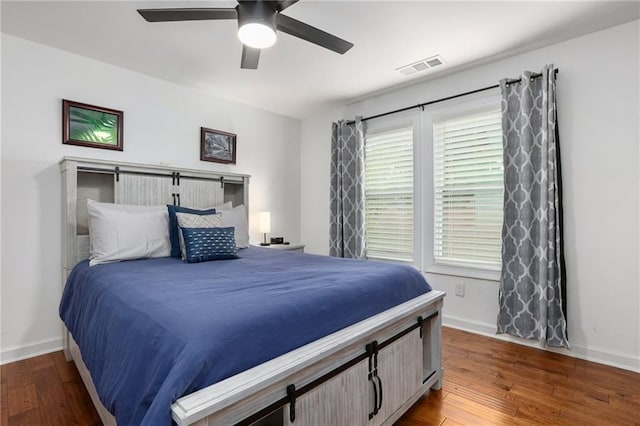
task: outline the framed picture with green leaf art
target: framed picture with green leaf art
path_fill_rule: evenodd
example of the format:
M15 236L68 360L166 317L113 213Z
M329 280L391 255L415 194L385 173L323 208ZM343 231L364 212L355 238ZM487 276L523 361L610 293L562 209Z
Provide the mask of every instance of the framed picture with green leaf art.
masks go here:
M67 100L63 100L63 144L66 144L123 151L123 111L100 107Z

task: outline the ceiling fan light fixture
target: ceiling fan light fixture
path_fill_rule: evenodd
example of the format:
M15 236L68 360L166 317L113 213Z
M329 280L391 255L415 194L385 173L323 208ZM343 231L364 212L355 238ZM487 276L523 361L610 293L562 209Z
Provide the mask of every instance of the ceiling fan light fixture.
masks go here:
M260 49L267 48L273 45L277 38L276 33L272 27L260 22L248 22L239 27L238 36L242 43L250 47Z
M262 49L272 46L276 42L278 30L285 33L340 54L345 54L354 44L286 15L280 13L300 0L237 0L237 6L232 8L228 7L224 8L213 7L191 8L137 9L138 13L148 22L198 21L215 20L237 20L238 36L243 44L240 68L245 69L257 69L260 56Z

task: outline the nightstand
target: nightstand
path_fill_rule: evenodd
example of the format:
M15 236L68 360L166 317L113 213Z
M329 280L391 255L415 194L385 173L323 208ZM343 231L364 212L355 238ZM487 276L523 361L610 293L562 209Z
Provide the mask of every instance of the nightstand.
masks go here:
M264 247L279 250L293 251L294 252L304 253L304 251L305 245L299 244L272 244L268 246L262 246Z

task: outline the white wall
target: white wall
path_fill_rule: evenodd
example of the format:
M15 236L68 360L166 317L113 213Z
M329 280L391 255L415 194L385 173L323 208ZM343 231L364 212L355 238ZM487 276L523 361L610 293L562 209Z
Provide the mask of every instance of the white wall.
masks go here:
M306 219L301 219L301 241L306 245L305 252L319 254L328 254L329 240L329 165L331 142L331 123L344 114L344 108L337 108L311 119L303 120L301 126L301 217Z
M345 114L338 110L302 121L302 198L317 194L312 208L303 209L301 229L302 239L314 253L328 253L328 197L330 121L342 117L367 116L495 84L503 77L517 77L524 70L539 71L545 63L554 63L558 68L558 106L564 189L565 237L568 280L568 332L573 348L570 354L632 369L640 370L639 186L639 104L640 20L568 41L363 100L347 107ZM445 302L445 323L483 333L495 334L498 283L431 274L426 277L434 287L448 292ZM466 282L466 297L455 297L455 282Z
M272 211L272 234L284 236L294 243L300 241L300 121L216 97L202 91L177 85L3 34L2 39L2 155L1 169L2 195L1 348L4 362L61 347L61 325L57 312L61 291L60 180L58 162L65 155L155 164L163 162L177 166L251 174L250 203L251 241L258 244L261 238L257 231L257 211ZM124 153L61 144L61 102L62 98L124 110ZM237 133L237 166L225 165L199 161L200 126Z

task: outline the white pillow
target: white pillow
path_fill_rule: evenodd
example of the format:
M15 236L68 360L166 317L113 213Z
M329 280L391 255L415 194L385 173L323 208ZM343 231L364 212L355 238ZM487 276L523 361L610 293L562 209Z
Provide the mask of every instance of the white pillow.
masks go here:
M170 255L169 225L168 214L166 206L141 206L105 203L87 200L87 204L89 219L90 241L92 249L90 257L90 266L104 263L143 258L165 257Z
M158 211L164 206L145 206L135 205L121 204L98 202L87 198L87 210L90 204L96 208L105 209L110 209L119 211L136 212L141 212ZM92 255L93 253L93 241L91 238L92 233L91 230L91 218L89 215L88 220L88 225L90 240L89 254Z
M215 208L217 211L222 210L231 210L233 207L233 205L231 201L228 201L223 204L211 207L211 208Z
M203 215L184 213L177 212L176 216L180 230L179 231L179 240L182 260L186 260L187 258L186 248L182 228L207 228L220 227L221 223L221 213L217 213L212 215Z
M235 236L237 248L245 248L249 247L249 241L248 224L246 212L244 205L240 205L229 210L222 210L220 211L222 222L222 227L229 227L233 226L235 229Z

